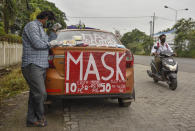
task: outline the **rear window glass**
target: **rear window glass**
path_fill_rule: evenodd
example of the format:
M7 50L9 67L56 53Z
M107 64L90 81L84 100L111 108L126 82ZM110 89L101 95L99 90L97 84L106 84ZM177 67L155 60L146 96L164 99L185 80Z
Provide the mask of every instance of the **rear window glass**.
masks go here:
M67 31L63 32L58 32L58 36L57 37L56 42L60 44L67 44L68 42L74 44L75 40L74 38L75 36L79 36L81 38L80 43L85 43L91 45L105 45L120 44L120 43L116 37L111 33L102 32L90 31Z

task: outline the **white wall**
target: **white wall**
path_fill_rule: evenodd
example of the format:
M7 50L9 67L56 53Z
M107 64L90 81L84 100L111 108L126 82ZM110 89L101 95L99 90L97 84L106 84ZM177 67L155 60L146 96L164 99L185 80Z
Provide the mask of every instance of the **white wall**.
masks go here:
M20 62L21 62L22 52L22 44L15 43L11 43L3 41L0 41L0 68L11 65L16 64Z

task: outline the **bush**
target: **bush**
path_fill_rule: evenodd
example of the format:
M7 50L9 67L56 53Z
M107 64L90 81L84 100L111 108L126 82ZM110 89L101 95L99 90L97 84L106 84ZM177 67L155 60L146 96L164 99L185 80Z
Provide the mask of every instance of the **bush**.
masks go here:
M21 70L19 67L17 68L12 70L9 74L5 75L1 78L0 79L0 101L6 98L9 98L18 94L25 91L29 90L29 89L25 81L25 80L22 75Z
M0 26L0 35L5 35L5 33L3 27Z
M12 43L13 42L22 43L22 40L20 36L11 34L5 34L1 35L0 33L0 41L7 41Z
M195 58L195 49L191 49L193 50L190 50L189 55L189 57L194 58Z

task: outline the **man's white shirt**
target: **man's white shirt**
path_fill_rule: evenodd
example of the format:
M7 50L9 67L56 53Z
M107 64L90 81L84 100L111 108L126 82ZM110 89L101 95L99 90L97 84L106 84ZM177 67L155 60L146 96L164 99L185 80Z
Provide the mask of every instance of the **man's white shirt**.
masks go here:
M168 51L173 52L173 51L169 45L168 43L164 43L164 45L161 45L160 41L159 43L159 48L157 49L153 48L158 45L158 43L157 45L158 41L157 43L153 45L151 52L151 54L154 53L158 52L156 53L159 54L160 54L160 52L168 50ZM156 52L156 50L157 50L157 51Z

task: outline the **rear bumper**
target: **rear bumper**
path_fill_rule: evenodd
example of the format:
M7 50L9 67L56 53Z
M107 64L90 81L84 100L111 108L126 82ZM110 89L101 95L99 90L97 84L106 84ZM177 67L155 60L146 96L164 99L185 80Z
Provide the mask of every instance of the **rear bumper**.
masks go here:
M64 77L59 75L59 73L55 70L57 69L48 69L47 72L46 85L46 89L49 97L50 95L53 96L54 96L71 97L79 97L77 96L86 97L103 97L103 96L107 97L122 96L127 96L123 94L127 94L129 95L133 93L134 85L134 72L133 67L126 69L126 92L120 93L119 95L119 91L116 95L116 93L110 94L101 95L101 94L96 95L94 94L90 95L92 94L87 95L89 94L78 95L80 94L74 95L70 95L72 96L67 95L65 96L65 82Z
M135 99L133 94L127 93L129 94L125 93L127 94L96 94L82 95L48 95L48 97L46 97L50 100L55 99L79 99L94 98L127 98L132 99L132 101Z

